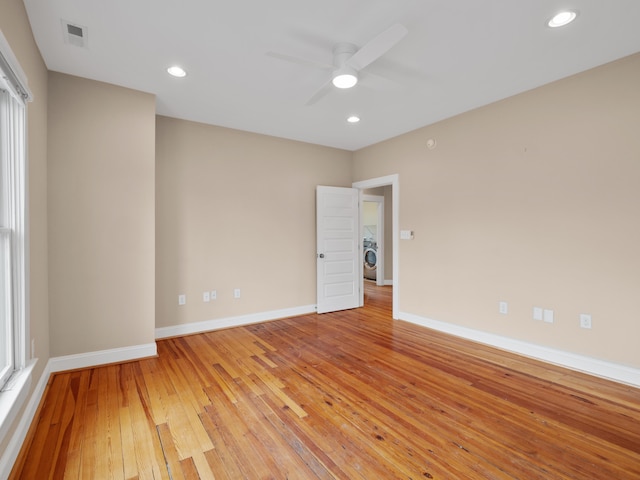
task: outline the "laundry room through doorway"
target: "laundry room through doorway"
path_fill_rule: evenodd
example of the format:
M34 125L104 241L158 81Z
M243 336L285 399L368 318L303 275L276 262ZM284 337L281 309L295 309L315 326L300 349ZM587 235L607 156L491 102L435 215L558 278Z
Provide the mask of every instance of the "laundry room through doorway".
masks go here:
M393 278L387 278L387 272L393 272L392 263L392 246L391 217L392 213L391 204L391 185L364 190L362 198L362 215L363 275L365 282L371 282L381 286L393 284Z
M360 305L364 306L367 301L365 292L373 289L390 293L392 304L392 319L399 319L399 301L400 281L398 269L399 263L398 239L400 235L399 215L400 197L399 174L391 174L386 176L353 182L352 187L359 190L359 226L360 238L364 239L364 201L373 201L381 203L379 198L372 198L367 196L384 197L384 206L380 205L378 209L382 211L382 222L377 227L376 278L375 282L364 278L363 267L360 276ZM364 263L364 247L358 252L363 255L362 259Z

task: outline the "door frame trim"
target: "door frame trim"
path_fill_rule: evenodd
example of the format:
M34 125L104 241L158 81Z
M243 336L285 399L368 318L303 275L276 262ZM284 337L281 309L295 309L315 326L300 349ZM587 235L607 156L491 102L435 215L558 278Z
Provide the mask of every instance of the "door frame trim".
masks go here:
M398 319L399 305L400 279L399 256L399 199L400 195L399 188L399 174L393 174L385 176L359 181L352 183L352 187L359 190L359 203L360 213L362 209L363 190L366 189L387 186L392 186L392 259L393 263L392 270L393 279L392 300L392 315L393 319ZM361 306L364 306L364 295L363 291L364 285L364 280L363 275L360 275ZM360 250L357 255L362 256L362 252ZM359 222L362 223L362 218Z

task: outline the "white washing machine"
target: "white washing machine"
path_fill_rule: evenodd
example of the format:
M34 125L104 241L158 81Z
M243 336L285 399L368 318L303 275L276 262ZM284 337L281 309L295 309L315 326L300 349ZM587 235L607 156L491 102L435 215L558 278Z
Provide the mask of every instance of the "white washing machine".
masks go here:
M370 240L365 239L363 243L363 268L364 278L372 280L377 280L377 243Z

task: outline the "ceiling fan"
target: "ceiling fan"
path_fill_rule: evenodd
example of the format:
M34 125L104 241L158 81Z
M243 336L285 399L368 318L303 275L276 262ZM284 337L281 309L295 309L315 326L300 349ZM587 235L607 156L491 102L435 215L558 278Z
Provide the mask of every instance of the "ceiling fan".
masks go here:
M356 45L349 43L339 43L333 46L333 64L326 64L299 58L275 52L267 52L267 55L283 60L326 70L332 72L326 83L307 101L306 105L311 105L315 103L331 91L332 86L344 89L357 85L359 72L383 55L407 35L408 31L404 25L395 24L382 32L358 49Z

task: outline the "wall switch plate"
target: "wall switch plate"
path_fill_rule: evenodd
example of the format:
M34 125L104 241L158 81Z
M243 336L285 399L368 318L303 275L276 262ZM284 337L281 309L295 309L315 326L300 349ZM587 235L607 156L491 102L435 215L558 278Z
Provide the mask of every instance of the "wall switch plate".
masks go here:
M554 311L552 310L544 309L543 314L543 318L544 322L549 323L553 323L554 321Z
M499 302L499 313L502 314L508 314L508 304L509 303L501 301L503 302Z
M210 293L210 299L212 300L216 300L217 298L217 292L216 290L212 290Z
M590 329L592 328L592 322L591 315L589 314L581 314L579 315L580 321L580 326L581 328Z
M237 289L234 289L234 298L240 298L241 294L241 292L239 288L235 288Z
M413 231L409 230L401 230L400 233L400 239L403 240L410 240L414 238L414 234Z
M539 307L533 307L533 319L538 321L542 321L543 319L543 309Z
M178 305L185 305L186 303L186 295L184 294L180 294L178 298Z
M207 303L210 302L210 293L209 291L205 291L204 293L203 291L203 302Z

